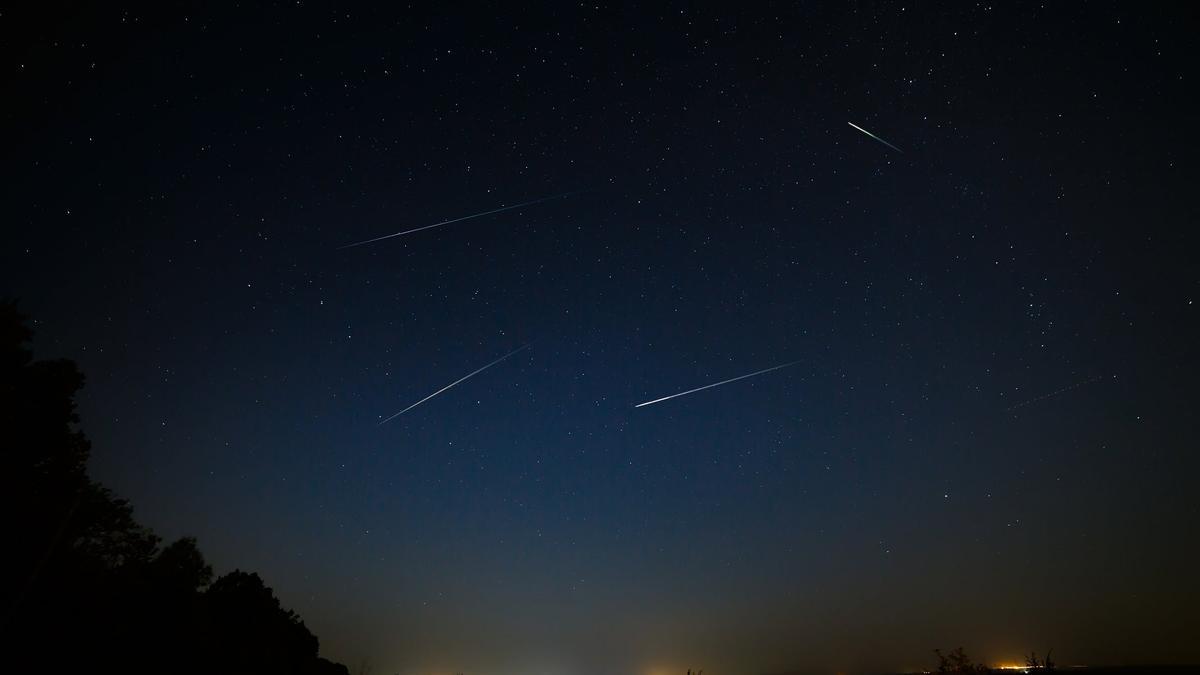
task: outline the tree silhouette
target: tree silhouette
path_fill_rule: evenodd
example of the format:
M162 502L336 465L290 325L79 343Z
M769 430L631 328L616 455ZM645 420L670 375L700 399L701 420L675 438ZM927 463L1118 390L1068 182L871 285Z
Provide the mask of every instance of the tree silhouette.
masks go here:
M202 554L198 549L194 538L184 537L165 547L151 563L150 570L159 587L182 591L198 591L208 586L212 579L212 568L205 561Z
M161 539L135 519L131 505L88 477L86 467L91 444L77 426L75 395L85 382L73 361L35 361L27 345L33 335L13 302L0 302L0 519L7 542L0 564L3 577L0 634L9 670L45 670L45 661L52 658L55 670L142 673L252 673L302 675L349 675L346 667L318 657L318 641L295 613L285 609L257 574L235 571L212 582L213 573L193 538L182 538L162 548Z
M3 620L6 624L66 534L66 530L90 486L85 472L90 446L83 434L72 427L77 420L73 395L82 387L84 378L72 362L62 360L34 362L26 345L32 335L12 301L0 303L0 432L0 501L5 534L20 545L0 558L5 580L11 580L3 585Z
M1048 671L1054 670L1054 664L1051 658L1052 650L1047 650L1046 655L1044 660L1039 660L1036 651L1032 651L1026 658L1026 666L1030 669L1038 669Z
M210 632L216 648L227 656L222 667L229 672L301 672L304 663L316 661L318 649L318 641L295 613L282 608L278 600L257 574L236 570L215 581L205 592Z
M990 668L982 664L974 664L961 647L959 647L947 654L943 654L939 648L933 650L939 660L938 673L951 673L961 675L990 672Z

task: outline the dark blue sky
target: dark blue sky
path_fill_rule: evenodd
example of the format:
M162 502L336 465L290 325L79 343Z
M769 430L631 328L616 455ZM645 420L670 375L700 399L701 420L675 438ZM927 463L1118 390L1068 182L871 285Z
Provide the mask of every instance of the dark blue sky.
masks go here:
M92 473L135 504L138 517L168 537L193 533L218 570L255 569L322 639L322 654L383 673L552 675L873 671L932 667L931 647L958 647L993 663L1052 646L1062 663L1196 662L1193 615L1200 595L1195 446L1198 270L1192 15L1124 5L745 7L583 5L527 12L504 4L447 10L377 10L304 3L257 8L99 8L1 16L5 95L0 288L36 319L38 355L76 358L90 379L81 401L82 427L94 441ZM349 249L349 243L575 190L571 196ZM525 343L530 347L380 427L379 421ZM634 404L791 361L791 367L640 409ZM851 121L901 148L900 154L848 126Z

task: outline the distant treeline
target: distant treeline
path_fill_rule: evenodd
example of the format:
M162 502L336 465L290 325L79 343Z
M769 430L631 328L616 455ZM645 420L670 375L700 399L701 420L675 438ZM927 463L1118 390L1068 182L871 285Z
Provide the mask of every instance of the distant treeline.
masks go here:
M216 579L192 537L166 543L134 519L130 504L87 476L90 442L78 428L74 397L85 381L74 361L35 361L27 346L33 335L13 302L0 302L0 509L3 527L0 531L0 613L4 672L149 673L268 673L348 675L347 667L318 657L318 640L295 613L285 609L258 575L237 570Z

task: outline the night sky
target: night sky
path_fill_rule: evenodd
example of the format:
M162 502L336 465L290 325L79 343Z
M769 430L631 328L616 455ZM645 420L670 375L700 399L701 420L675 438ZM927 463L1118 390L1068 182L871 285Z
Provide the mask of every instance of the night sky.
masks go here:
M1200 556L1196 440L1200 290L1195 17L1183 8L1101 3L799 6L577 5L526 11L508 3L440 10L299 4L128 8L114 3L0 12L3 81L0 291L35 319L37 356L75 358L89 379L80 399L81 427L94 442L90 473L136 505L135 515L167 538L193 534L217 571L256 570L321 639L322 655L383 674L628 675L877 672L934 667L933 647L956 648L993 664L1052 646L1060 664L1195 662ZM352 243L550 197L543 201L347 249ZM643 407L636 404L791 362L791 366ZM384 419L516 349L521 350L382 425Z

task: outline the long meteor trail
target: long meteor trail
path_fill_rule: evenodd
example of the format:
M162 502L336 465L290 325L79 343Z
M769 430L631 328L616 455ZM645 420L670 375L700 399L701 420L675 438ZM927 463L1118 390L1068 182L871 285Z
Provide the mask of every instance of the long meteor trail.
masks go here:
M578 193L576 191L541 198L534 200L447 220L433 224L407 230L341 246L336 250L342 250L414 233L446 225L533 205L551 200L563 198Z
M774 371L794 365L801 361L794 361L762 370L696 388L638 404L633 407L638 408L650 405L715 387Z
M857 125L852 122L847 122L850 126L858 130L877 141L898 152L904 155L903 151L894 145Z
M527 344L515 350L514 350L436 391L415 403L381 421L380 426L403 414L451 388L460 383L476 375L501 362L527 348L529 345Z

